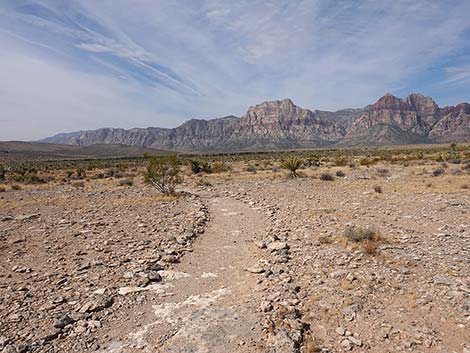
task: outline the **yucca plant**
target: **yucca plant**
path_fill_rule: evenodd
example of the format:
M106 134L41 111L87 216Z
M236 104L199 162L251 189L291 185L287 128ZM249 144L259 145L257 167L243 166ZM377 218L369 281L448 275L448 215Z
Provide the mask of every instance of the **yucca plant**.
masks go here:
M303 162L303 161L295 156L294 156L287 159L282 162L281 166L289 171L289 177L294 178L300 177L298 176L297 170L302 166Z
M194 174L198 174L202 171L201 162L199 160L191 159L193 160L189 160L189 165L191 169L191 170Z

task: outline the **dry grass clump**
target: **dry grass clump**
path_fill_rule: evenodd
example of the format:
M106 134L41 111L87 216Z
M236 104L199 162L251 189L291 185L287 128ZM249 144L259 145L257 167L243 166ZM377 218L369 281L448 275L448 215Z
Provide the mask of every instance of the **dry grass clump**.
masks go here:
M339 157L335 159L334 159L333 163L337 166L344 166L348 165L350 161L349 160L347 157Z
M377 229L371 228L364 228L352 226L347 226L344 232L344 236L346 240L354 244L359 244L362 248L364 252L370 255L375 255L377 251L378 245L379 243L384 241L383 237Z
M132 179L130 179L127 178L119 180L118 185L119 186L129 186L127 187L133 186L134 183Z
M377 185L375 186L374 187L374 191L377 193L383 193L383 188L381 186Z
M212 173L219 173L231 171L232 169L230 165L224 162L215 162L211 165L211 169Z
M331 174L327 173L322 173L319 178L321 179L319 180L326 181L334 181L334 177Z
M336 176L339 177L345 177L345 173L341 170L339 170L336 172Z
M390 170L385 168L378 168L376 171L378 175L382 177L386 177L390 175Z
M76 181L78 182L73 182L72 185L74 188L83 188L85 187L85 183L82 181Z
M203 178L199 178L201 179L196 180L195 184L198 186L203 187L209 187L213 185L205 179Z
M325 235L323 235L319 237L318 240L320 244L329 244L333 243L333 240L331 236Z

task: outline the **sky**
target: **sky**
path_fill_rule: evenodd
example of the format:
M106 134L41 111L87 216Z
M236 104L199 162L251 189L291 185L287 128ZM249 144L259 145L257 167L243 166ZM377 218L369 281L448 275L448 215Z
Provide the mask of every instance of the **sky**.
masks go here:
M386 92L402 97L417 92L433 97L440 106L453 105L470 99L470 0L350 0L176 0L0 0L0 140L35 140L58 133L107 127L173 127L191 118L212 118L230 115L242 116L249 107L263 101L290 98L299 106L310 109L335 110L352 107L361 107L374 102Z

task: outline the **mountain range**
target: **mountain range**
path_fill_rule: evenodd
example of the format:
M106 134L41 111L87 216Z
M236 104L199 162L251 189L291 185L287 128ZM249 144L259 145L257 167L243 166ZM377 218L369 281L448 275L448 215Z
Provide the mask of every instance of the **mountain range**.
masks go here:
M244 117L228 116L209 120L191 119L174 128L159 128L155 127L126 129L110 128L59 134L39 141L41 142L86 146L98 144L121 144L156 149L182 151L211 151L215 152L287 149L323 147L332 145L341 146L356 146L451 142L470 142L470 104L462 103L455 106L439 107L432 98L417 94L412 94L402 99L387 93L376 102L361 109L345 109L333 112L317 110L313 111L296 106L290 99L264 102L249 108Z

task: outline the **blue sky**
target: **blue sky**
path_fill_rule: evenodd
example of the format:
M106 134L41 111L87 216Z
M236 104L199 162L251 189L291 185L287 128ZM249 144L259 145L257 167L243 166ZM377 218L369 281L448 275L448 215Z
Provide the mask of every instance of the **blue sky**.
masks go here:
M392 1L248 0L229 1L219 0L0 0L0 139L36 139L60 132L103 127L173 127L190 118L212 118L233 114L241 116L249 106L263 101L289 97L298 105L311 109L334 110L347 107L360 107L373 102L387 91L401 97L413 92L419 92L433 97L439 105L450 105L470 100L470 0L396 0Z

